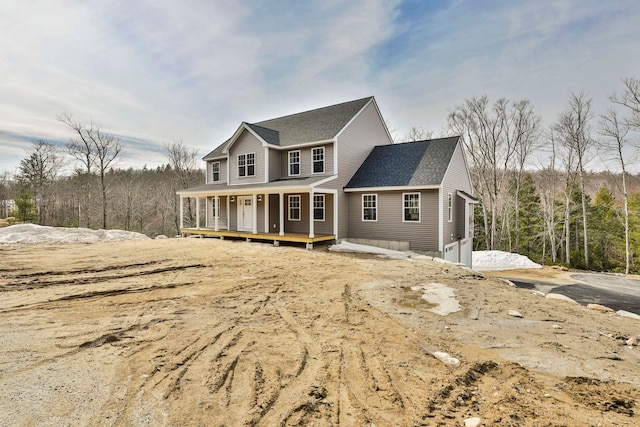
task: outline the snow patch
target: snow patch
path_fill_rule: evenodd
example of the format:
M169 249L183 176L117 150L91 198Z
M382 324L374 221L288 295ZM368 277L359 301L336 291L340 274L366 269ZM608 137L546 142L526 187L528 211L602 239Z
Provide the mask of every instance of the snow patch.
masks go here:
M408 252L398 251L372 246L357 244L345 241L330 246L328 251L343 252L352 252L376 254L382 256L394 259L407 259L414 253Z
M492 250L490 251L474 251L472 254L472 264L474 270L496 270L519 269L524 269L541 268L542 266L532 261L528 257L515 253L511 253L502 251Z
M42 226L34 224L19 224L0 229L0 244L7 244L20 243L27 244L50 243L93 243L113 241L136 240L149 239L144 234L121 230L93 230L85 228L69 228Z
M443 316L460 311L461 307L455 296L455 289L449 287L443 284L437 283L433 283L428 285L421 285L410 287L414 291L422 291L423 293L421 298L432 304L437 306L428 310L439 315Z

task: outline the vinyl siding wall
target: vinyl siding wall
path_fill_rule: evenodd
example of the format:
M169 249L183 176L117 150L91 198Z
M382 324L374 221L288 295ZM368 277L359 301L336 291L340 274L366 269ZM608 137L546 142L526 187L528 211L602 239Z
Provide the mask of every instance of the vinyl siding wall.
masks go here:
M309 194L290 193L292 194L284 194L284 226L285 232L298 233L303 233L307 234L309 231ZM314 221L314 228L315 234L333 234L333 194L325 194L325 221ZM271 194L269 201L269 218L270 226L269 231L275 233L279 232L279 194ZM301 221L290 221L288 218L288 195L301 195Z
M220 197L219 200L220 205L219 214L219 225L220 229L226 229L228 224L227 211L227 197ZM213 209L213 203L214 197L207 197L207 208L208 214L206 223L207 227L214 228L215 224L214 214Z
M261 142L250 133L245 130L231 147L229 155L230 169L230 185L238 184L263 183L265 175L265 151ZM238 178L238 154L248 154L255 153L255 176Z
M338 138L336 147L338 158L338 178L327 183L324 187L338 190L338 206L339 210L338 227L338 238L354 237L349 229L350 219L350 207L347 194L343 192L343 188L349 181L374 147L391 143L384 124L381 119L373 102L370 102L358 116L343 132ZM360 218L361 214L358 210L353 214L355 218Z
M282 156L280 151L273 149L269 149L269 181L273 181L282 178L281 166L281 162Z
M358 192L348 193L349 225L349 237L354 238L410 242L411 250L438 251L438 209L439 203L438 190L422 190L420 194L420 222L403 222L403 191L383 192ZM377 221L362 221L362 194L377 194Z
M471 184L464 159L460 143L458 143L443 181L443 195L442 199L444 223L443 243L445 246L457 240L458 233L464 238L464 224L458 226L457 219L460 218L459 214L460 206L456 201L458 198L455 191L461 190L471 194L472 192ZM447 197L448 192L453 195L453 217L454 221L450 222L447 221L447 206L448 202ZM463 207L461 215L464 216L464 209Z

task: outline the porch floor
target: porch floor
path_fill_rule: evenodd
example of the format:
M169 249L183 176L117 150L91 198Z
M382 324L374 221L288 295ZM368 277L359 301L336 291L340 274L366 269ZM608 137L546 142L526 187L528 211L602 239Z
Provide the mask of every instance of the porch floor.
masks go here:
M242 238L254 240L270 240L276 242L294 242L310 244L319 242L335 240L335 235L317 234L312 238L303 233L285 233L283 236L278 233L255 233L248 231L242 231L222 230L216 231L210 228L181 228L181 234L191 234L215 237L223 237Z

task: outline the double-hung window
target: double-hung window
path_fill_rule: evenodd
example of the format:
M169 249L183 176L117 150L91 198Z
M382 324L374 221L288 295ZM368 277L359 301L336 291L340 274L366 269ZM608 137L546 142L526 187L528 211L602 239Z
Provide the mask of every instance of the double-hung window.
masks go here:
M293 151L288 151L288 156L289 176L300 175L300 150L297 150Z
M301 217L301 195L292 195L288 197L289 205L288 214L288 219L292 221L300 221Z
M319 221L325 221L325 194L318 194L313 196L313 214L314 220Z
M212 182L219 182L220 180L220 162L214 162L211 164L212 176Z
M377 221L377 194L362 194L362 221Z
M240 177L255 176L255 153L249 153L247 154L242 154L238 155L238 176Z
M403 221L408 222L420 222L420 193L403 193Z
M453 220L453 198L452 193L448 193L448 200L447 204L448 208L448 222L452 222Z
M312 168L313 173L324 173L325 165L324 166L325 156L325 151L324 147L312 148Z

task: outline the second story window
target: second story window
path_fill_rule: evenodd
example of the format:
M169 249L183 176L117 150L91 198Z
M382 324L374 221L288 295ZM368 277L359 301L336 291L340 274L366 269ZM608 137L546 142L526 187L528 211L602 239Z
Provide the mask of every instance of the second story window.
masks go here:
M313 173L324 173L324 153L325 155L324 147L312 148L312 167Z
M220 162L214 162L211 164L212 174L212 182L219 182L220 180Z
M294 151L289 151L288 154L289 176L296 175L300 175L300 152L301 151L298 150Z
M242 154L238 155L238 177L244 177L255 176L255 153L250 153L248 154Z

